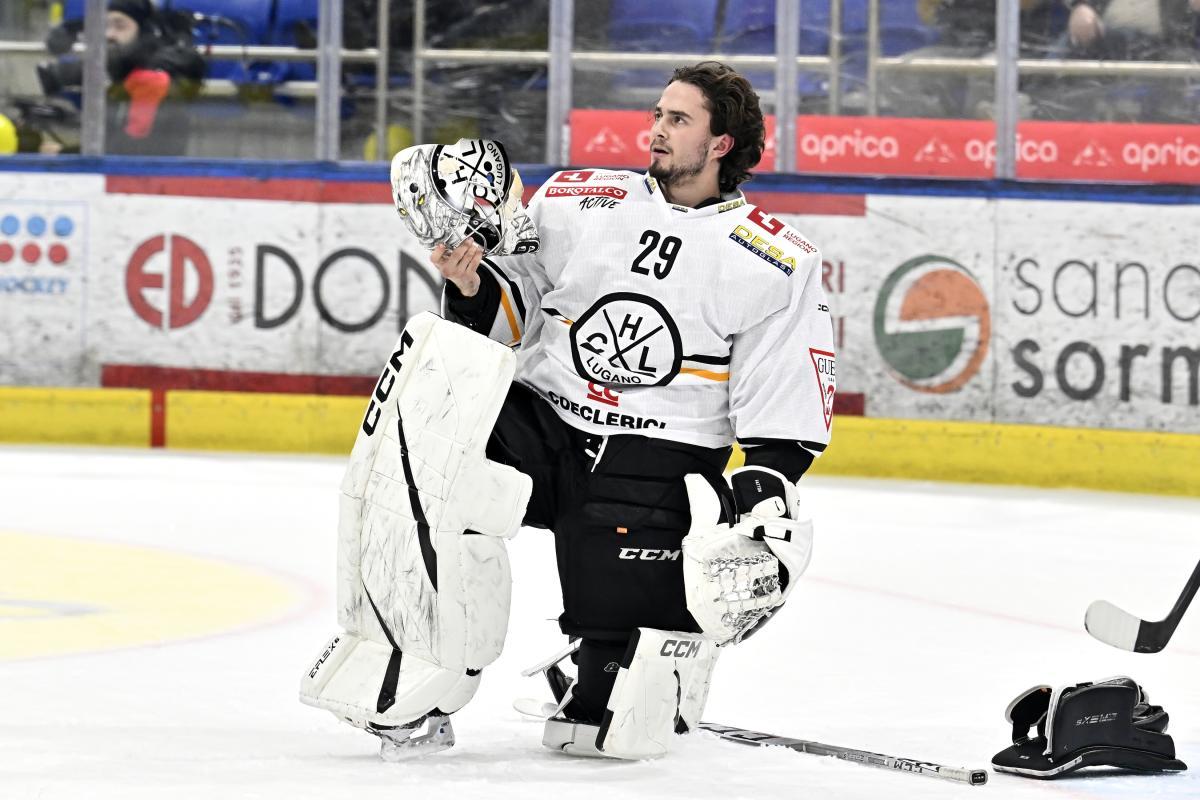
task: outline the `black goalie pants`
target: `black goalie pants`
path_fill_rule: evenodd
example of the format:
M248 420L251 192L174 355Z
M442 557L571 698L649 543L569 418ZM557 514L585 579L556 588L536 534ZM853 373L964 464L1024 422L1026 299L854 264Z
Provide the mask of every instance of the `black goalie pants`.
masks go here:
M719 480L730 454L729 448L705 448L631 433L606 437L586 434L563 422L549 405L525 386L513 384L489 442L487 458L515 467L532 478L533 489L524 524L553 530L564 611L559 621L564 634L582 639L576 659L579 676L569 714L578 719L600 721L616 674L616 666L635 627L699 632L685 604L681 544L691 522L683 476L695 472Z

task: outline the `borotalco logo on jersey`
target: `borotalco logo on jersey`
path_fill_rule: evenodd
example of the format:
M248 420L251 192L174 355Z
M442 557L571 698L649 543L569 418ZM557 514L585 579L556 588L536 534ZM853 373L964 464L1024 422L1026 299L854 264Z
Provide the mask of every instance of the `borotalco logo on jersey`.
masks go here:
M664 385L678 374L682 361L682 346L678 327L663 305L652 297L626 292L607 294L598 300L570 327L573 360L578 374L590 382L612 385Z
M214 284L213 270L206 254L195 242L181 235L159 235L140 243L131 257L126 270L126 293L130 305L137 315L153 327L168 330L184 327L196 321L208 307L213 296Z
M614 186L552 186L547 188L546 198L563 197L569 197L574 198L592 196L596 196L613 198L618 200L623 199L627 196L627 190Z
M949 258L935 255L925 255L907 261L890 274L884 282L875 304L873 326L878 351L896 379L910 388L921 392L942 394L958 390L977 374L986 356L990 334L990 309L982 288L966 268Z

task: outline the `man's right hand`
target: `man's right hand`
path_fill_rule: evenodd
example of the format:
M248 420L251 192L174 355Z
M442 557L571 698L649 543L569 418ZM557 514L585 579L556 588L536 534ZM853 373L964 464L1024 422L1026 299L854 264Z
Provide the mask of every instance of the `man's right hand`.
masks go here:
M436 245L430 256L430 261L444 278L454 284L459 290L463 297L472 297L479 291L480 279L477 272L484 254L483 248L469 237L451 251L442 242Z
M1089 5L1085 2L1081 2L1073 7L1069 15L1068 28L1070 39L1073 44L1080 47L1088 47L1104 34L1104 27L1100 15Z

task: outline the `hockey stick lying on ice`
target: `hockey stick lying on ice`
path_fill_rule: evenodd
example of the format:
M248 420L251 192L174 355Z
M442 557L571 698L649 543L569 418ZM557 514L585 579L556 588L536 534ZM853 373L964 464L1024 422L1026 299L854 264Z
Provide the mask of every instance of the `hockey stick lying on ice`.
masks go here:
M817 742L772 735L715 723L699 722L699 729L713 733L724 740L747 745L767 747L780 746L804 753L834 757L855 763L978 785L986 784L988 777L986 770L958 768L825 744ZM522 676L531 677L541 672L546 679L557 703L543 703L531 698L518 698L513 705L515 710L528 718L544 720L560 711L566 688L574 681L564 674L558 663L578 649L580 641L576 640L565 650L522 672Z
M1184 587L1183 591L1168 615L1162 621L1150 622L1141 619L1104 600L1095 601L1087 609L1084 622L1086 630L1095 638L1114 647L1140 653L1153 653L1161 651L1170 640L1183 615L1200 587L1200 564L1199 562Z
M789 748L798 752L824 756L832 756L839 759L865 765L923 775L966 783L972 785L981 785L987 783L988 775L987 770L949 767L931 763L824 744L817 742L772 735L714 723L701 722L698 728L714 733L724 740L755 746L777 746Z

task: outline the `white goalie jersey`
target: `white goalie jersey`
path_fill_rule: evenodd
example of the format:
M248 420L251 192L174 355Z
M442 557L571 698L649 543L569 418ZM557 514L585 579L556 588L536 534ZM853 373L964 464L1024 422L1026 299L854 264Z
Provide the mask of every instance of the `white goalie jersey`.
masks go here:
M482 267L495 278L501 294L494 318L477 320L479 330L506 344L519 345L517 379L542 395L572 427L602 435L634 433L708 447L791 439L817 455L829 442L836 374L832 321L822 283L821 257L816 247L797 231L747 202L739 192L697 210L671 205L653 178L629 171L558 171L538 191L528 209L542 239L537 253L484 259Z

